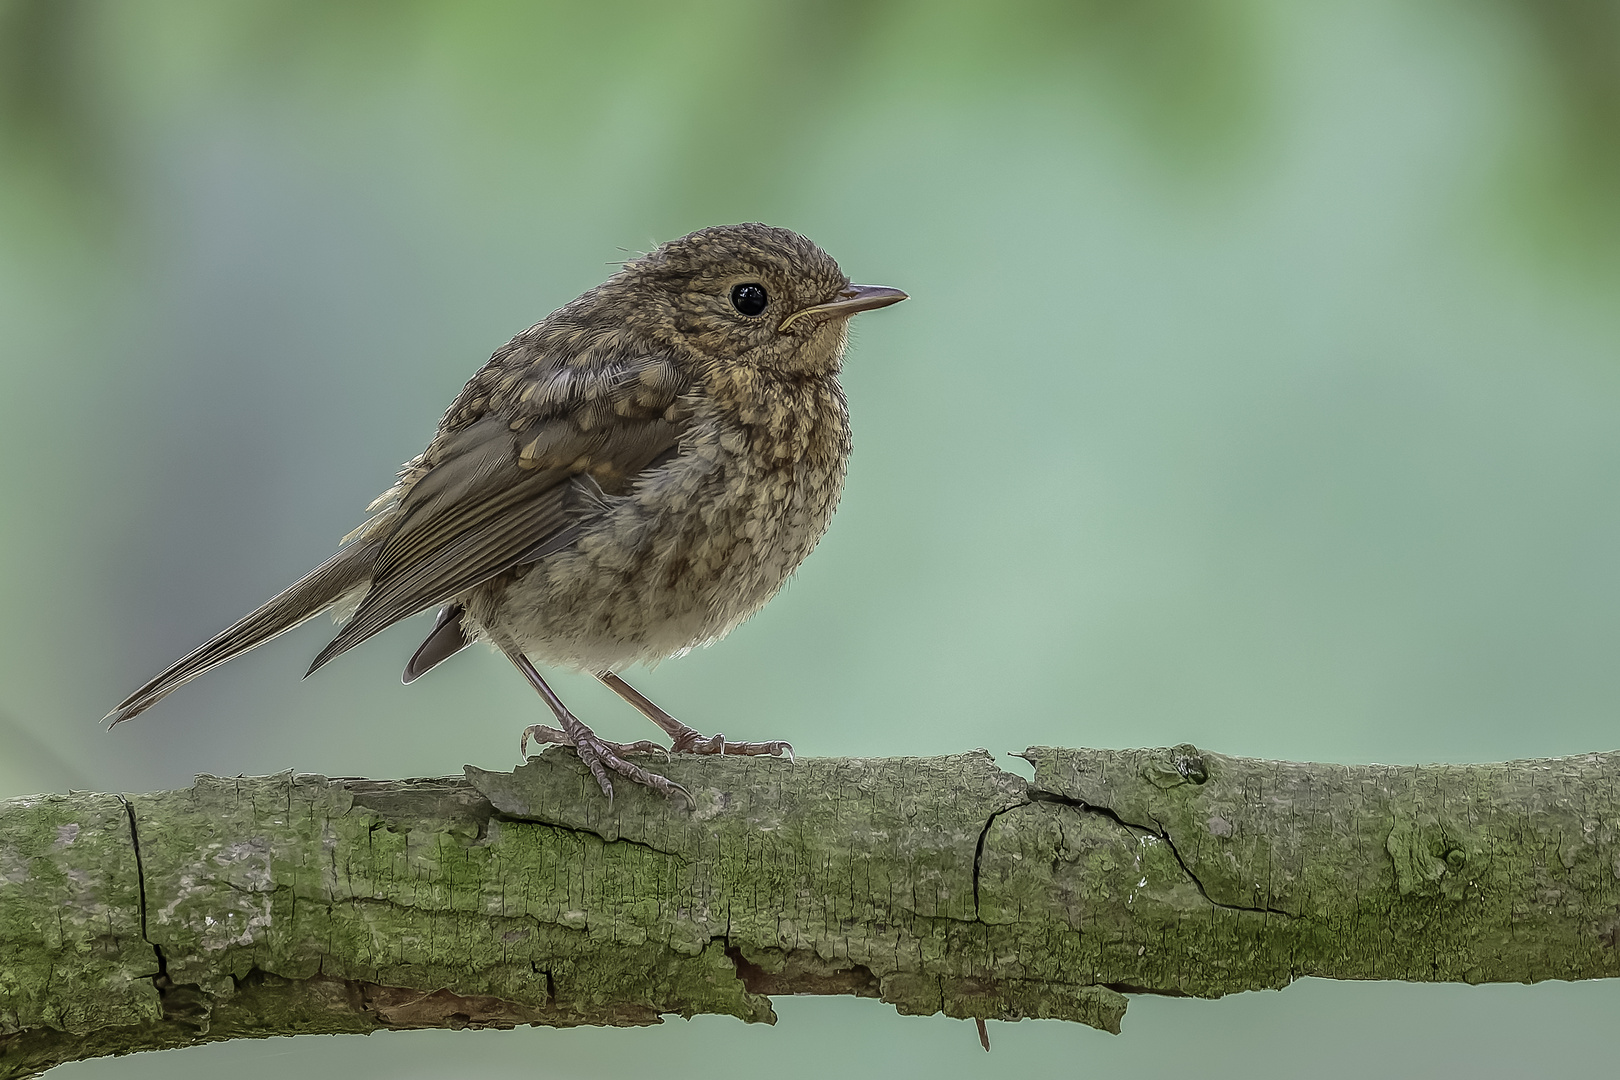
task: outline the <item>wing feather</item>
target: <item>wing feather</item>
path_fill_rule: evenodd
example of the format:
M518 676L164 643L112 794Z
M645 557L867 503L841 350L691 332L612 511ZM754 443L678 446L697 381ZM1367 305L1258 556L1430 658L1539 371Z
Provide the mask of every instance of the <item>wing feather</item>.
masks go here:
M454 434L435 449L432 466L404 496L397 517L374 562L372 587L342 631L315 657L310 673L395 622L455 598L522 563L534 561L572 543L605 506L597 475L624 480L677 447L682 427L665 419L626 421L592 432L575 431L571 438L548 432L548 452L543 459L523 457L519 434L501 417L487 417Z

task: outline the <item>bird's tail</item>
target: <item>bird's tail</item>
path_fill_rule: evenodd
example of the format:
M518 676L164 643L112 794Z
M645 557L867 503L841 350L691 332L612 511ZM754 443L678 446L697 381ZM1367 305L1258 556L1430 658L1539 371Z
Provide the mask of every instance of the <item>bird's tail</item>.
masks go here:
M380 539L362 539L342 549L335 556L247 616L174 663L117 706L105 719L115 725L138 715L174 689L225 662L293 628L339 603L344 597L369 584L373 564L381 544Z

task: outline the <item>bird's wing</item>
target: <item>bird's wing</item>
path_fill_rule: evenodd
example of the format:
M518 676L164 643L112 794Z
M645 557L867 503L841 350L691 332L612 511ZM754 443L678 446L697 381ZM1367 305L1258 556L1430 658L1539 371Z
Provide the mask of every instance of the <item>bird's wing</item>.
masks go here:
M418 478L407 487L381 536L370 589L349 622L311 664L311 672L391 624L454 597L521 563L532 561L569 543L602 510L601 491L622 492L636 475L677 447L685 422L673 408L638 403L626 396L638 387L633 368L627 378L594 381L602 399L561 403L547 415L514 416L507 407L441 435L424 457Z

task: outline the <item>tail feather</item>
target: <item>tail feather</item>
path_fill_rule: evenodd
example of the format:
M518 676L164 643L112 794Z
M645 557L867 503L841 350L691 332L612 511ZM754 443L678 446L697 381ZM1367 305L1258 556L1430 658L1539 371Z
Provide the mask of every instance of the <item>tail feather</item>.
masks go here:
M138 715L173 690L217 666L297 626L335 605L345 596L369 584L373 565L381 545L380 539L359 541L339 551L336 555L271 600L167 668L118 705L106 718L113 726Z

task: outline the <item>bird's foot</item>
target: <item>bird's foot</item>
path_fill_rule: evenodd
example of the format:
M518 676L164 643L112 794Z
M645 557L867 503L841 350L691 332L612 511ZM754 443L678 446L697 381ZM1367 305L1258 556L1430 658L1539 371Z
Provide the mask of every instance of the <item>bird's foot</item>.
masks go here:
M554 744L572 747L576 745L568 733L558 728L542 724L535 724L525 729L520 740L520 751L527 758L527 745L531 740L539 744ZM603 739L599 741L617 755L636 754L658 754L668 760L669 750L661 744L648 740L640 740L630 743L621 743Z
M671 739L670 752L713 755L762 756L787 756L790 761L794 761L792 745L786 741L728 742L723 735L705 736L674 717L632 687L613 671L602 671L596 677L665 732Z
M795 761L792 745L785 741L729 742L721 733L705 736L682 723L679 730L672 733L671 753L684 753L705 755L770 756L785 756L791 761Z
M520 752L526 757L529 740L573 746L611 803L614 793L609 773L613 772L652 789L667 797L678 794L695 808L697 802L685 788L663 776L652 773L624 759L626 754L659 752L667 755L665 748L647 740L626 744L616 743L601 739L586 725L569 713L558 718L564 724L561 730L545 725L534 725L524 730L520 742Z

